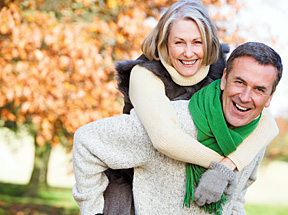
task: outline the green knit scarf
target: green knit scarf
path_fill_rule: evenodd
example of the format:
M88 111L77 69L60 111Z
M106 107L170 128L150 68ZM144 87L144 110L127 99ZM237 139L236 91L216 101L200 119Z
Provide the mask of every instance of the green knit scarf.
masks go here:
M206 87L203 88L192 96L188 106L192 116L195 125L198 131L198 140L204 145L215 151L221 155L226 156L235 151L242 141L246 137L255 129L261 117L261 116L244 126L238 127L232 130L228 128L223 113L220 99L221 93L220 84L221 80L220 79L213 82ZM186 191L183 206L190 207L190 201L194 205L193 187L198 185L200 177L206 170L205 168L194 164L186 164ZM200 207L211 214L213 213L217 215L222 214L223 209L222 206L226 203L227 199L224 194L223 194L219 202L216 203L206 204Z

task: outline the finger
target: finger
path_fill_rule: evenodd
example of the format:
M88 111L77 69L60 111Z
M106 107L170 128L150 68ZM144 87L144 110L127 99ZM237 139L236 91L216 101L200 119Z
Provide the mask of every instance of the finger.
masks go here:
M206 201L207 204L210 204L215 201L215 199L210 197L208 197Z
M206 202L206 198L202 196L196 201L195 201L198 206L203 206Z
M197 192L197 189L194 194L194 201L197 201L201 196L201 192Z
M218 194L212 196L208 196L206 202L208 204L210 204L216 202L217 202L221 199L221 195L223 194L217 195Z

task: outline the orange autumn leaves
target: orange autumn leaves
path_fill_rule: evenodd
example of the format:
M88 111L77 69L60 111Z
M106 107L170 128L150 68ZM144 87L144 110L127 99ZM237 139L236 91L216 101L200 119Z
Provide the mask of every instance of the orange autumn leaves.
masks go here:
M113 48L105 43L115 35L109 35L109 26L103 27L99 31L103 30L107 38L94 38L90 36L93 23L89 25L64 24L44 13L37 11L32 15L21 17L21 11L13 4L9 9L3 8L0 15L1 22L0 26L1 36L0 66L1 74L0 103L2 120L16 121L17 124L32 123L36 126L37 134L37 144L42 145L46 141L57 145L64 133L67 140L71 142L72 135L79 126L101 118L121 113L121 104L115 101L121 96L117 91L114 77L114 62L112 58Z
M86 0L74 0L70 3L82 5L84 7L72 10L71 4L67 9L62 7L58 9L74 14L69 17L56 18L56 14L37 9L34 2L29 0L32 10L22 10L20 6L10 2L9 7L3 7L0 12L0 108L1 120L31 125L35 129L37 144L42 145L46 142L53 144L61 143L71 147L73 134L77 128L94 120L119 114L122 112L122 95L116 90L115 71L115 61L126 59L136 59L141 53L140 49L142 42L152 29L145 20L151 16L159 19L161 8L175 2L175 0L166 1L162 0L146 1L116 0L102 0L98 1ZM88 21L78 18L89 11L93 10L92 19ZM218 0L207 0L205 4L220 4ZM46 1L37 1L39 5Z

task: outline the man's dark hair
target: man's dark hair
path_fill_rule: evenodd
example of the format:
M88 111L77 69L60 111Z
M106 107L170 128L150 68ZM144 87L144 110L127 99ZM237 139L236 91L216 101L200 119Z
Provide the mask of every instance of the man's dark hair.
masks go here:
M276 52L270 47L262 43L256 42L248 42L239 46L233 51L228 59L227 64L226 75L226 79L233 66L233 62L236 58L243 57L247 57L245 56L251 57L255 60L261 65L270 65L276 68L277 68L277 75L272 87L272 93L274 92L282 76L283 66L281 60L281 58L277 52Z

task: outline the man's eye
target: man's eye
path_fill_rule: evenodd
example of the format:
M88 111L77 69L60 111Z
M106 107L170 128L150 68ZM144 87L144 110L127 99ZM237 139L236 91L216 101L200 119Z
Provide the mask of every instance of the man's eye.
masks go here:
M235 81L236 84L242 85L244 83L241 81Z
M260 88L256 88L257 91L260 92L264 93L265 92L264 89Z

